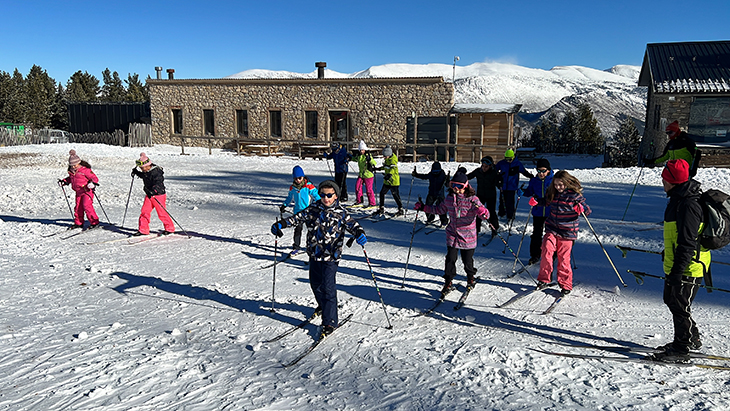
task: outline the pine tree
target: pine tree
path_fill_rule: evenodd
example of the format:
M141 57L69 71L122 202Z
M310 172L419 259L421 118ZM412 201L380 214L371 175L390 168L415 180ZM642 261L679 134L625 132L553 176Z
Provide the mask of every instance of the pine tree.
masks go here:
M592 110L588 104L583 103L578 105L578 111L576 129L576 142L578 143L573 152L584 154L601 154L604 143L604 139L598 126Z
M68 111L66 96L66 91L63 86L59 83L56 90L51 108L51 127L55 129L69 130Z
M95 77L87 72L81 72L80 70L73 74L67 83L67 98L69 102L97 102L100 91L99 84L99 80Z
M26 122L31 124L36 129L47 128L51 123L51 107L55 97L56 87L56 82L48 76L47 72L37 65L33 65L25 81L25 93L27 104Z
M577 149L577 127L578 119L576 115L571 109L565 112L559 126L555 150L556 153L574 153Z
M10 96L12 84L12 78L9 73L0 70L0 122L10 122L9 107Z
M127 83L127 92L126 101L131 102L146 102L150 100L149 93L146 85L143 85L139 79L139 75L136 73L132 74L129 74L127 80L124 81Z
M19 124L25 123L26 119L27 105L27 100L25 90L25 79L16 67L11 78L6 113L8 122Z
M126 99L127 92L124 87L121 79L116 71L112 73L107 67L102 73L103 83L104 83L101 89L101 100L108 102L124 102Z
M626 117L621 123L619 128L614 136L613 145L613 151L610 160L612 166L622 166L624 167L636 165L638 161L638 152L641 142L641 137L632 118Z

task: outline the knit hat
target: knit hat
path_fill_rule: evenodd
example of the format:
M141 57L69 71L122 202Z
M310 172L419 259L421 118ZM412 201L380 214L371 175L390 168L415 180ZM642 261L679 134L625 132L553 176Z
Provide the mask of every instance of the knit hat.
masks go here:
M68 162L69 166L73 166L79 164L81 161L79 156L77 156L75 150L70 150L69 153L69 158Z
M689 180L689 166L685 159L677 159L675 160L669 160L666 165L661 175L664 180L671 184L681 184Z
M432 164L431 170L432 172L441 171L442 169L440 162L436 161Z
M384 157L388 157L392 156L393 152L391 147L389 146L391 145L386 145L386 146L383 150L383 155Z
M481 163L484 164L489 165L493 165L494 163L494 162L491 156L486 156L481 159Z
M368 148L363 140L360 140L358 148L360 150L368 150Z
M140 167L151 164L151 162L150 160L144 152L143 151L140 155L140 156L139 160L136 160L136 165Z
M465 173L467 173L467 169L465 167L461 166L459 167L458 167L456 172L459 173L467 174Z
M330 145L330 147L333 151L339 149L340 147L339 143L335 142L332 142Z
M679 122L675 120L675 121L671 123L667 126L665 131L668 133L672 132L672 133L676 134L680 132L680 128L678 123Z
M334 189L335 193L338 199L340 196L340 189L338 185L332 180L325 180L320 183L318 187L318 191L321 197L321 192L323 188L329 187L333 189Z
M509 149L507 150L506 151L504 157L507 158L514 158L515 156L515 154L513 150Z
M451 180L453 182L462 183L462 184L466 183L468 186L468 179L466 174L460 171L457 171Z
M304 177L305 177L304 171L303 170L300 166L296 165L298 166L294 166L292 173L293 178Z
M537 169L544 168L551 170L551 166L549 161L548 160L544 158L539 158L536 163L536 167Z

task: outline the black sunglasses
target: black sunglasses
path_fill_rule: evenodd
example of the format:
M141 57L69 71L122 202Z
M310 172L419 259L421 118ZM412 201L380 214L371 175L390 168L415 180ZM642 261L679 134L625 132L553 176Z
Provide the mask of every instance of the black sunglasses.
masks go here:
M548 169L537 169L537 172L540 173L544 173L548 172Z
M320 197L332 198L332 197L336 195L337 194L333 192L331 193L320 193Z

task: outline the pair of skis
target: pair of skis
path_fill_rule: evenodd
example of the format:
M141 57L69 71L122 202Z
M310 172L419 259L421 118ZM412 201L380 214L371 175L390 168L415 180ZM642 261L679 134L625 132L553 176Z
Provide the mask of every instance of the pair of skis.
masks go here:
M557 283L549 283L546 287L540 288L534 288L521 293L519 293L514 296L509 300L495 307L499 308L505 308L512 305L517 302L531 296L537 292L541 292L557 285ZM542 315L546 315L550 313L561 303L565 296L561 293L546 310L542 312Z
M282 367L287 368L292 366L298 363L313 351L315 350L317 346L327 339L331 337L331 334L326 337L319 335L316 340L311 343L308 347L293 359L287 362L282 364ZM278 341L300 329L302 329L311 323L313 319L317 317L319 313L315 312L300 323L294 326L280 334L264 342L267 343ZM336 330L340 328L352 319L353 314L350 314L343 319L335 329Z
M713 364L699 363L679 363L665 362L648 359L644 357L623 357L589 354L583 354L559 352L548 350L530 348L534 351L546 354L571 358L586 359L591 359L638 363L645 364L663 365L689 367L730 371L730 366ZM648 347L639 346L635 347L598 345L594 344L560 344L569 347L601 350L625 355L632 354L650 354L659 352L661 351ZM690 352L690 358L709 360L730 361L730 357L719 356L715 355Z
M261 269L265 269L273 267L276 264L282 263L297 255L303 254L306 252L302 249L298 249L293 251L286 254L281 258L276 260L276 262L274 262L268 263L258 268Z
M435 311L445 300L447 295L456 288L452 286L451 288L447 289L445 293L439 297L431 307L424 311L417 315L419 316L425 316L429 315ZM465 290L453 308L454 310L458 310L462 308L465 304L465 302L471 292L480 279L480 277L476 277L475 280L474 285L470 286L467 286Z

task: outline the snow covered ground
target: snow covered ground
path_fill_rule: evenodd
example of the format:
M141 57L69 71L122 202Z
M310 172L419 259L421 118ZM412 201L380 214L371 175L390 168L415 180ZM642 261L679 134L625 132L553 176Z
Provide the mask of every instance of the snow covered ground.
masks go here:
M640 286L626 270L631 269L662 275L659 255L629 252L624 259L615 244L660 251L662 231L654 223L661 221L666 200L657 169L599 169L600 159L592 157L550 156L554 169L570 169L582 182L593 213L589 218L627 287L623 287L584 219L575 249L575 289L549 316L540 314L553 300L554 293L538 293L503 310L494 307L534 284L527 273L508 279L515 259L497 238L474 255L482 279L460 311L453 311L456 292L432 316L415 316L431 305L440 290L445 248L443 232L416 233L403 288L404 268L415 214L385 222L361 221L370 239L366 249L393 327L390 331L363 252L358 245L346 250L338 274L340 314L354 313L353 319L293 368L281 368L312 342L317 328L310 326L272 344L262 342L297 324L314 309L304 256L296 257L276 267L275 313L271 313L273 268L261 268L272 261L274 240L269 231L291 180L291 168L298 163L316 183L330 176L324 161L283 158L238 157L226 152L187 148L183 157L178 147L125 148L86 144L0 147L0 409L211 410L312 410L558 409L721 410L730 409L730 372L687 367L557 357L530 350L538 348L563 352L622 355L560 345L585 343L657 346L672 338L671 318L661 298L662 281L649 278ZM141 150L165 170L170 213L192 237L177 235L132 245L124 241L100 243L134 231L143 195L140 180L135 180L124 227L93 231L63 240L66 233L50 236L70 225L70 212L55 179L65 177L68 150L73 148L90 163L102 182L97 192L110 221L121 224L131 183L130 171ZM730 306L726 292L700 292L693 307L707 353L730 355ZM705 186L730 191L729 169L701 169L697 178ZM516 253L529 208L522 202L508 244ZM413 163L401 163L402 197L408 199ZM713 265L716 287L730 288L727 265ZM619 224L638 175L642 173L625 220L637 224ZM409 202L426 193L426 182L415 180ZM715 261L730 262L730 249L713 253ZM291 229L279 243L289 245ZM419 172L427 172L429 164L419 163ZM459 164L448 163L444 169L454 171ZM520 255L526 261L527 240ZM391 197L386 197L386 206L395 207ZM163 229L154 216L153 229ZM96 212L107 221L98 202ZM456 283L464 285L463 269Z

